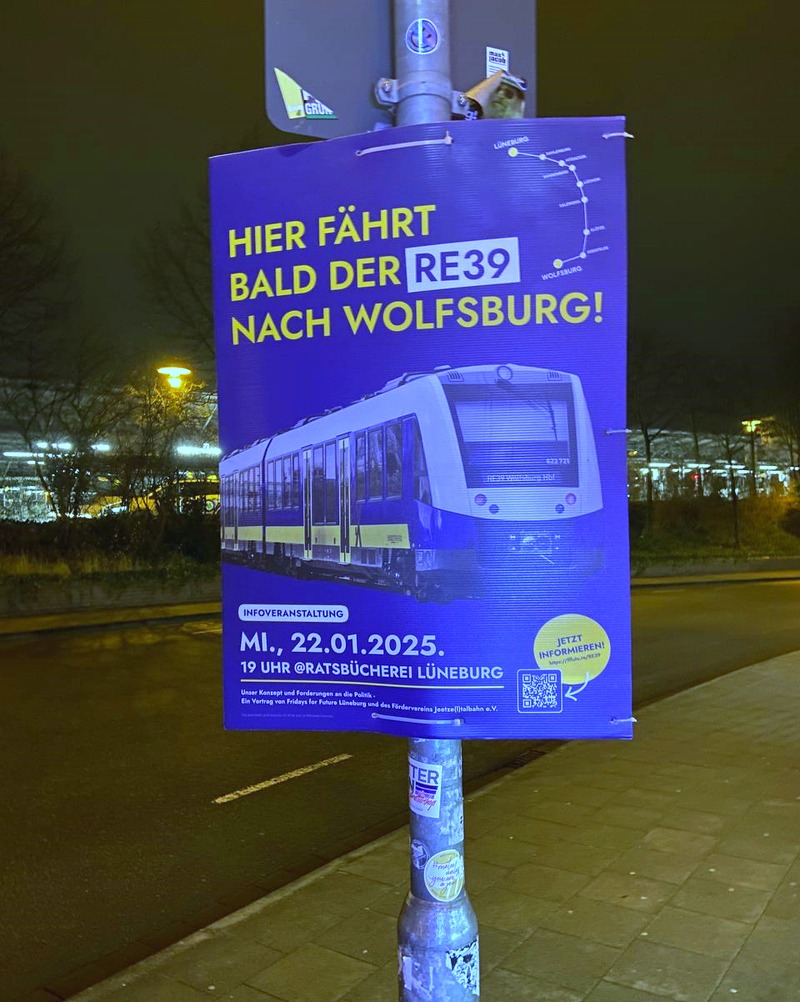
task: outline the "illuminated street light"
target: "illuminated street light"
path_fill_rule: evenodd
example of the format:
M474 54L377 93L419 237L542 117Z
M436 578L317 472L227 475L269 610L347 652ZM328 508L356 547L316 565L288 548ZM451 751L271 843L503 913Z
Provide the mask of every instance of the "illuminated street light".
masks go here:
M169 386L174 389L181 389L183 386L183 379L192 374L192 370L184 366L178 365L166 365L157 369L158 374L165 376Z
M757 492L756 442L756 436L758 428L762 423L762 419L750 419L740 421L744 431L749 435L750 439L751 471L751 490L754 497Z

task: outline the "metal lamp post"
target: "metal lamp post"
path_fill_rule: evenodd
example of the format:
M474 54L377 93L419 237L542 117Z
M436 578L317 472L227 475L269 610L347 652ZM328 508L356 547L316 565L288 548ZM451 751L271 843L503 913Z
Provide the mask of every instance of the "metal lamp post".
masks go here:
M464 840L461 741L412 737L409 741L411 887L398 919L398 961L399 999L403 1002L470 1002L479 996L478 928L476 917L466 891L464 879ZM394 0L394 47L397 96L396 124L400 126L450 121L451 106L449 0Z

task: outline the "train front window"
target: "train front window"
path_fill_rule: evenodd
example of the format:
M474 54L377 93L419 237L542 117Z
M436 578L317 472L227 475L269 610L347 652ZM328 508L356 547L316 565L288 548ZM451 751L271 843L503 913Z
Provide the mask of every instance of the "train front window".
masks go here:
M575 422L571 384L514 384L499 382L493 385L446 387L446 392L454 419L464 461L468 487L537 485L546 486L576 486L578 474L575 444Z

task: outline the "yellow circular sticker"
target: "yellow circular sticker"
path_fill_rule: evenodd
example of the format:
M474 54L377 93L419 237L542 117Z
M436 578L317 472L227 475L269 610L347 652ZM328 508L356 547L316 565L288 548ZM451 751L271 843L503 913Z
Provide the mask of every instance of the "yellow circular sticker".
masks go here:
M534 653L539 669L560 669L563 684L581 684L596 677L608 666L611 650L610 639L601 625L589 617L576 614L568 614L553 618L542 626L534 640Z
M434 899L442 902L454 900L460 893L464 885L464 865L463 858L456 849L445 849L430 857L424 868L423 875L426 888Z

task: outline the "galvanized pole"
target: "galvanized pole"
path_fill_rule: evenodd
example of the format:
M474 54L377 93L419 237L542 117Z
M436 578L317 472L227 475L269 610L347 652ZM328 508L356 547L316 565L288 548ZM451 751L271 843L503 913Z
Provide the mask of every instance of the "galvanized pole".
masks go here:
M417 738L409 740L411 888L398 919L399 1002L472 1002L479 994L478 926L464 883L464 839L461 741ZM451 107L449 0L394 0L394 45L397 98L397 126L450 121Z
M399 1002L470 1002L479 996L479 965L477 920L465 888L464 871L464 835L461 744L459 740L421 739L409 740L409 758L411 801L410 824L411 875L410 890L398 919ZM419 795L419 789L430 791L427 800Z
M449 121L451 114L450 44L449 0L394 0L394 55L398 94L396 126Z

